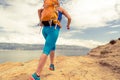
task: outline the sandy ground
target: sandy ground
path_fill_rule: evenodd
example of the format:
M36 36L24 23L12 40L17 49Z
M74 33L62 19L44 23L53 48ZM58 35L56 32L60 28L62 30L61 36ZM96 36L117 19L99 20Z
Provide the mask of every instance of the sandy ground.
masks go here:
M49 68L49 58L45 66L41 76L41 80L120 80L119 74L113 72L112 70L105 66L100 65L99 63L99 59L89 56L73 56L69 57L65 56L60 56L56 57L55 63L56 69L55 71L51 71L47 68ZM1 64L0 65L0 80L29 80L29 76L35 71L38 63L38 60L32 60L32 61L21 63L15 63L9 62Z

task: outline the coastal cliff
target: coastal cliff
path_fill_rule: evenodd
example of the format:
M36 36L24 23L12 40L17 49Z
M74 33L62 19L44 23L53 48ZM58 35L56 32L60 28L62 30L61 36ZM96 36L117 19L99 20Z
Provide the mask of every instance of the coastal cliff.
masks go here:
M44 68L41 76L41 80L120 80L120 41L119 39L117 40L113 40L109 42L109 43L105 45L99 46L98 47L91 50L88 54L89 55L83 56L57 56L55 59L55 65L56 69L55 71L51 71L47 68L49 68L49 58ZM0 80L29 80L29 76L36 70L38 63L38 59L37 59L26 62L8 62L0 64Z

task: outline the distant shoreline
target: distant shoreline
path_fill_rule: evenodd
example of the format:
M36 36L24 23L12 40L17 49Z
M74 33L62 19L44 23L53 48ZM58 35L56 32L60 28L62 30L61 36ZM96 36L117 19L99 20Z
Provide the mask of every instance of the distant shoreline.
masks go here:
M26 44L12 43L0 43L0 50L42 50L44 46L43 44ZM72 50L70 49L75 50L80 50L78 49L83 50L90 50L90 48L87 48L82 46L68 45L57 45L57 49L58 49L62 50L60 49L68 50Z

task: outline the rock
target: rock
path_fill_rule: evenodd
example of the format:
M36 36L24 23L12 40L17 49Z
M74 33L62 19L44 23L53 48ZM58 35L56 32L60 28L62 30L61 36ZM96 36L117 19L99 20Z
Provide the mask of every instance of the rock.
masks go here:
M113 45L111 45L111 43L101 46L91 50L91 52L89 54L90 56L99 57L99 63L104 66L106 66L111 69L115 72L120 73L120 40L115 40L113 42L115 41L115 44Z

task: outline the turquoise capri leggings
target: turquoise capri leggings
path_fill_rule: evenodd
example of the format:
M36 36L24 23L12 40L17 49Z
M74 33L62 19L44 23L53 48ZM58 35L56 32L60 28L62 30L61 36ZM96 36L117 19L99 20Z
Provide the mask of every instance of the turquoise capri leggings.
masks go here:
M59 34L60 28L58 25L55 29L55 26L50 26L52 27L48 26L44 26L42 30L42 33L45 39L45 44L43 50L43 54L49 55L51 51L55 51L56 47L56 42Z

